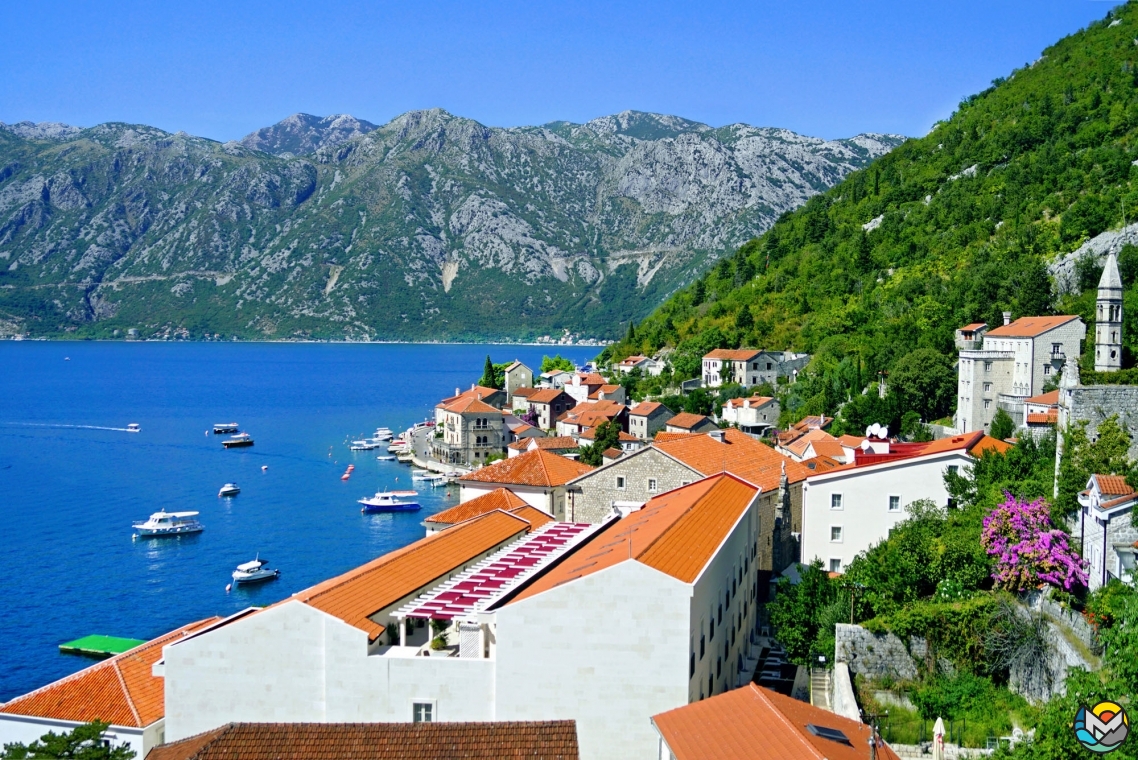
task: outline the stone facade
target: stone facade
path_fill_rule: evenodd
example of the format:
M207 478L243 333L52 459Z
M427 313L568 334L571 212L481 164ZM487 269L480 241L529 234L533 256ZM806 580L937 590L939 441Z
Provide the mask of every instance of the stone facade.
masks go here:
M1087 424L1087 433L1090 440L1097 440L1097 426L1108 417L1117 416L1120 423L1128 429L1132 437L1129 452L1130 459L1138 459L1138 386L1114 385L1083 386L1077 384L1075 387L1061 387L1059 402L1059 430L1066 430L1072 424L1085 420ZM1067 374L1065 369L1064 380Z
M571 482L568 487L571 520L595 524L603 522L612 515L615 503L640 505L661 494L703 478L699 472L678 462L652 447L648 447L584 475ZM650 489L653 480L656 489Z

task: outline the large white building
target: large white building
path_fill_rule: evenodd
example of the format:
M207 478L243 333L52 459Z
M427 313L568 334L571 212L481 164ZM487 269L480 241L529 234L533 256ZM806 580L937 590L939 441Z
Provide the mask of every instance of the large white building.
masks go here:
M264 610L255 610L166 647L160 668L166 679L167 739L176 740L232 722L356 722L576 720L582 759L652 757L658 743L649 716L735 687L749 679L758 594L755 567L759 528L756 487L724 473L657 497L630 516L600 525L550 522L531 532L518 517L497 510L443 531ZM449 622L449 646L439 651L429 646L426 619Z
M1005 451L1011 446L977 431L925 444L900 444L866 440L856 452L853 463L807 477L803 490L802 556L804 562L821 559L825 568L833 572L843 572L857 555L885 539L895 525L908 518L905 507L915 501L927 499L942 507L947 506L950 498L943 477L951 468L963 475L975 456L989 449Z
M1078 316L1024 317L1012 322L1009 313L1004 312L1005 325L985 331L987 325L975 324L958 331L958 344L968 346L959 352L958 371L958 392L955 428L960 433L987 430L998 408L1004 408L1018 425L1024 424L1022 413L1024 399L1041 393L1046 382L1061 372L1067 356L1080 356L1080 344L1086 334L1086 326ZM961 332L980 339L960 343Z

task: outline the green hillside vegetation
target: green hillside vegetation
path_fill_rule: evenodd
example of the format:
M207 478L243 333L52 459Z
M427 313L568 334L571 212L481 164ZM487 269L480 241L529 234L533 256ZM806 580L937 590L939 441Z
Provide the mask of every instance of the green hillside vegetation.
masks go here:
M817 354L811 369L818 380L791 395L789 412L796 417L832 410L919 348L951 356L954 328L977 320L1000 325L1002 310L1018 316L1069 310L1093 317L1093 293L1055 299L1046 265L1058 254L1074 250L1089 237L1138 218L1138 45L1138 5L1129 2L1107 18L1053 45L1036 61L961 102L957 111L923 138L911 140L783 217L767 232L723 259L692 285L674 295L635 330L635 336L607 349L605 359L672 346L677 373L696 376L699 352L711 344L803 350ZM949 413L954 393L928 409L926 419ZM1096 265L1079 266L1081 284L1095 285ZM1134 253L1124 255L1127 279L1135 280ZM1138 328L1127 331L1131 356L1138 347ZM1138 317L1138 301L1128 311Z

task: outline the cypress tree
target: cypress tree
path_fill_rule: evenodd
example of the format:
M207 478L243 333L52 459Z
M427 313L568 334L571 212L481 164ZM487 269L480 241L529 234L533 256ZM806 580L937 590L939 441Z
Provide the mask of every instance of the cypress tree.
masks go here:
M493 364L490 355L487 355L485 361L483 375L478 384L484 387L496 388L495 379L495 374Z

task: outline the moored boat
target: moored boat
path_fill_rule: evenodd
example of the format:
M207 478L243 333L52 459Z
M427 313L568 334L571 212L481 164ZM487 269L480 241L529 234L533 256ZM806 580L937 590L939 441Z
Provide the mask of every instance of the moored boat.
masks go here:
M240 489L236 483L227 483L219 490L218 497L227 497L234 496L240 493Z
M271 569L267 567L267 560L260 560L259 556L255 560L238 565L236 569L232 574L233 581L237 584L257 582L271 580L278 578L280 574L280 569Z
M223 447L226 448L249 447L254 445L254 441L248 433L239 433L223 441Z
M159 537L197 533L202 531L205 527L194 518L200 513L195 511L181 512L169 512L161 511L152 514L148 520L141 522L136 522L131 525L135 530L135 535L139 537Z
M228 423L218 423L213 425L213 434L228 434L237 433L239 430L239 425L235 422Z
M362 506L361 513L377 513L396 512L417 511L422 508L417 502L407 501L396 497L394 492L377 492L373 497L357 500Z

